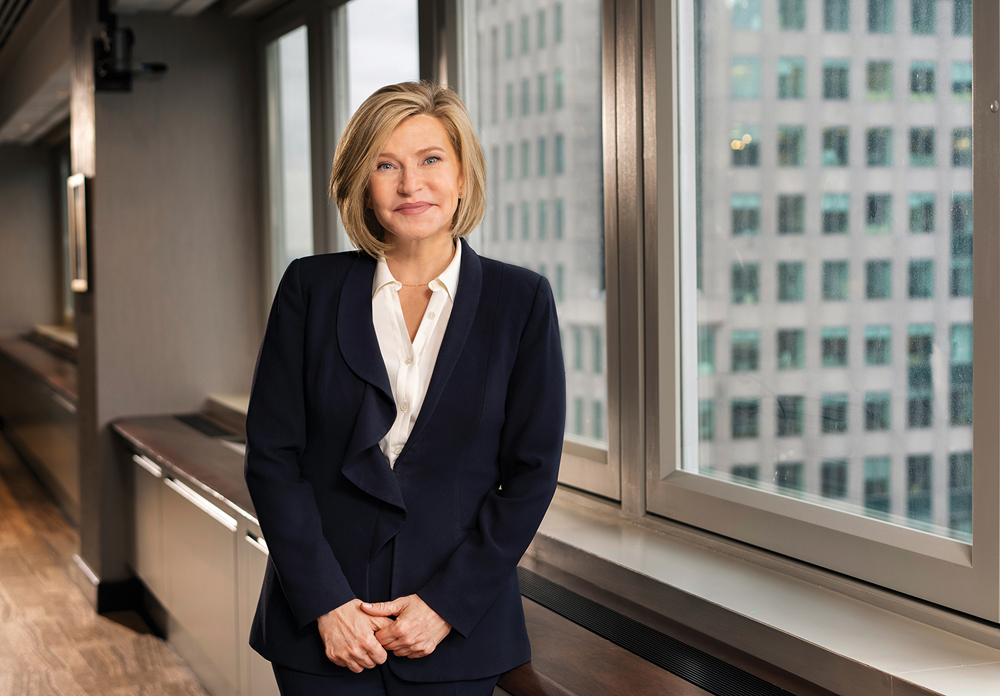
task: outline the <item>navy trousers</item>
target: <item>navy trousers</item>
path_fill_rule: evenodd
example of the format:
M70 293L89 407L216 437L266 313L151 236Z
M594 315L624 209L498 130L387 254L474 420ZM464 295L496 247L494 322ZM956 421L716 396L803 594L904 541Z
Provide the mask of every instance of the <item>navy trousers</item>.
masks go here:
M477 680L453 682L408 682L396 677L387 665L379 665L372 669L366 669L361 674L347 673L335 676L310 674L278 665L272 665L281 696L491 696L500 675ZM395 598L391 595L392 562L394 541L390 540L376 555L369 568L370 601L388 601Z

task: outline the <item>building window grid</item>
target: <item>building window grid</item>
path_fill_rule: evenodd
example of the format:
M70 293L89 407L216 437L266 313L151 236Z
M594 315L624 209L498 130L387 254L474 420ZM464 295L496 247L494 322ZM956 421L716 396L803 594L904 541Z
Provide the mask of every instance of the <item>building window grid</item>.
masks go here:
M739 372L756 371L759 367L759 330L752 329L750 330L734 330L731 334L731 364L732 372Z

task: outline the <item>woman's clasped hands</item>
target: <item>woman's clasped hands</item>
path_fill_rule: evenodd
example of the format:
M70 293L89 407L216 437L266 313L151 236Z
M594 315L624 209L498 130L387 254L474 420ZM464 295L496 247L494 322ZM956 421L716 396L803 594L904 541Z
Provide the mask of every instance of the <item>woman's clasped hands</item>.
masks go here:
M413 594L387 602L365 603L355 599L318 618L318 628L324 643L327 658L335 664L357 673L385 662L388 650L398 657L418 658L431 654L452 629L451 625L445 621L418 596Z

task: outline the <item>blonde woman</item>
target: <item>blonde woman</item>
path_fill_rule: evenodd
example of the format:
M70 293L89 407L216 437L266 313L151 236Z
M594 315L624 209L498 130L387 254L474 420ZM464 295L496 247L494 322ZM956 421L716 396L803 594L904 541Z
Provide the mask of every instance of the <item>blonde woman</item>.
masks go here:
M547 509L555 488L565 420L565 378L554 299L547 281L534 272L478 256L463 239L481 221L485 210L485 164L465 107L451 90L422 83L406 83L380 88L362 104L348 125L337 148L330 189L356 251L298 259L290 264L279 286L258 358L247 421L246 479L270 554L250 641L272 663L282 694L490 695L499 675L531 658L515 568Z

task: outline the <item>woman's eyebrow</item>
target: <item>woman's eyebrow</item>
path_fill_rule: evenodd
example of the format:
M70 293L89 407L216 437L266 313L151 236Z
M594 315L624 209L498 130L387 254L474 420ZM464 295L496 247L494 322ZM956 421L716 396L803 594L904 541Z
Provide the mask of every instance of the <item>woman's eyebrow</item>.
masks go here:
M446 152L444 147L435 145L420 149L415 153L418 155L423 155L430 152ZM399 159L394 153L384 151L379 154L378 158Z

